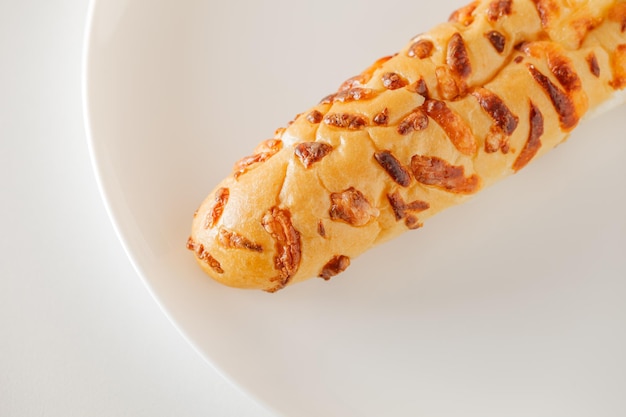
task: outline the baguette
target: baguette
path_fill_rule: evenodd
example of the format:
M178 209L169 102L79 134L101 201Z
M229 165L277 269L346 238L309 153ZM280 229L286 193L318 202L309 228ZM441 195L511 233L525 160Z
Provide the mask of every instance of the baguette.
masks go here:
M585 115L617 102L626 86L626 0L478 0L452 13L449 21L415 37L397 54L379 59L370 68L344 82L337 91L298 117L234 165L233 172L212 190L195 213L187 245L204 271L227 286L274 291L315 276L327 280L345 270L352 260L367 250L408 230L419 229L426 219L448 207L462 203L487 186L524 168L528 163L564 141Z

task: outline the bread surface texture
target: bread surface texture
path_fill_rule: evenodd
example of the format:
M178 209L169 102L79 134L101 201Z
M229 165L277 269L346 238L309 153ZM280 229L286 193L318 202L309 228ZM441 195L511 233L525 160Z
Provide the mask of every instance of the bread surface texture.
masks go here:
M342 272L363 252L406 231L419 229L429 217L472 196L493 183L526 167L531 161L563 142L586 114L605 103L626 86L626 1L592 0L478 0L452 13L448 21L410 40L398 54L377 60L371 67L344 82L337 91L303 113L235 164L232 173L214 188L195 213L187 245L204 271L216 280L229 286L274 292L286 286L315 276L327 280Z

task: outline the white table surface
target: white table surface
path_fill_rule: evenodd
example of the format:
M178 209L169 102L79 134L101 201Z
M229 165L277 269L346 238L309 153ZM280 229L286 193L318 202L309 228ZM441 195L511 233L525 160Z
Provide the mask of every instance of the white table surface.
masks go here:
M0 416L211 416L264 417L272 415L225 380L191 348L160 310L126 257L105 211L90 162L84 129L81 98L81 60L88 0L7 0L0 2L0 178L2 201L0 208Z
M166 416L267 417L275 416L221 377L184 339L159 308L125 254L105 210L90 161L83 118L81 83L81 65L88 0L0 0L0 190L2 194L0 217L0 417ZM555 308L565 307L547 325L527 334L536 335L569 318L586 289L594 289L589 306L575 314L576 318L589 314L579 328L569 327L562 342L557 335L548 339L556 348L570 340L579 342L574 352L549 369L558 370L576 362L583 371L581 381L574 380L563 393L588 393L586 398L557 397L554 403L576 411L558 415L588 416L585 410L594 409L599 416L624 416L623 331L623 280L606 276L597 288L591 280L580 281ZM606 258L616 263L624 246L615 248ZM547 305L549 296L537 295Z

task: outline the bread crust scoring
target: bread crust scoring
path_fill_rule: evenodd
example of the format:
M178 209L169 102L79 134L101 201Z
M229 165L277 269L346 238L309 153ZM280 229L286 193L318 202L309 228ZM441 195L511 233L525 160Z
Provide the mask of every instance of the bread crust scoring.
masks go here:
M187 245L200 265L211 277L229 286L276 291L290 284L317 276L327 280L345 270L353 259L373 246L409 230L419 229L426 219L444 209L463 202L483 188L524 168L528 163L565 140L587 112L602 104L626 86L626 2L605 0L479 0L451 14L450 20L414 38L397 54L379 59L370 68L344 82L338 90L304 113L236 164L231 175L218 184L196 211Z

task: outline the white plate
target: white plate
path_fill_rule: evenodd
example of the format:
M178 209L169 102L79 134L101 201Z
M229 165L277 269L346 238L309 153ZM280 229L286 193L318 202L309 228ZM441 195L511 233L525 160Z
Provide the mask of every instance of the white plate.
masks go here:
M403 0L220 2L204 0L95 0L86 44L85 97L93 158L107 206L129 256L164 310L197 350L229 379L279 415L312 417L427 416L558 416L623 415L626 409L626 306L626 176L625 105L580 127L568 142L513 177L484 192L469 203L438 215L421 228L358 258L347 272L329 282L315 279L274 294L226 289L203 276L185 247L193 211L218 180L229 172L234 161L251 151L257 143L379 57L394 52L413 36L447 17L459 0L441 0L427 5Z

